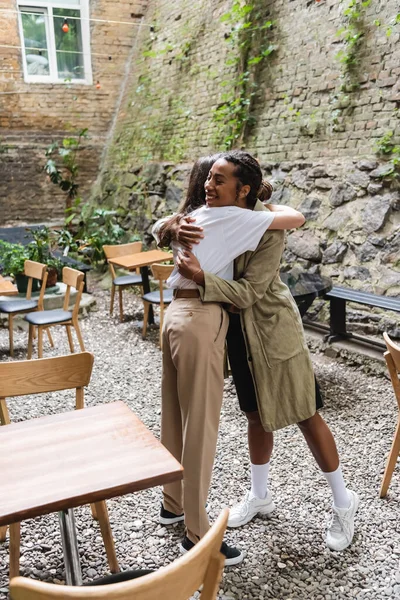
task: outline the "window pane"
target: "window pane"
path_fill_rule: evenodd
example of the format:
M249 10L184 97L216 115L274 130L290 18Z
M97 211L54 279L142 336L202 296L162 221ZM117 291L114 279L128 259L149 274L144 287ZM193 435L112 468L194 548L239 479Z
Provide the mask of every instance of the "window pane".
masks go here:
M51 0L52 5L72 6L76 6L80 5L80 0Z
M80 17L80 11L68 9L54 9L53 12L58 74L59 78L64 79L85 79L83 55L82 52L82 45L81 22L79 18L68 18L71 17ZM65 23L66 18L68 26L68 31L64 32L62 28Z
M44 12L43 14L21 14L22 21L27 68L28 75L39 75L37 76L49 75L49 64L47 48L46 26L47 16ZM25 7L20 9L27 12ZM40 12L35 9L35 13Z

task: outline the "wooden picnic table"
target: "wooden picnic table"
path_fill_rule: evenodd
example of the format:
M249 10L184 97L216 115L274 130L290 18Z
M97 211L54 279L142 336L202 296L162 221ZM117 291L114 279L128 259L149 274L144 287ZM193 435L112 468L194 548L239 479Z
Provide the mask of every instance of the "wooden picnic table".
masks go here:
M16 286L11 282L5 279L0 275L0 296L18 295L18 290Z
M0 471L1 475L0 498L0 526L59 511L67 584L80 585L82 580L74 519L72 508L135 492L181 479L183 475L183 468L167 450L122 401L84 409L30 420L0 427Z
M135 270L136 268L140 268L142 279L144 295L145 294L150 292L149 273L149 266L156 263L173 260L173 254L158 250L152 250L147 252L141 252L108 259L108 261L116 266L130 270ZM154 315L152 306L150 305L148 320L149 325L154 323Z

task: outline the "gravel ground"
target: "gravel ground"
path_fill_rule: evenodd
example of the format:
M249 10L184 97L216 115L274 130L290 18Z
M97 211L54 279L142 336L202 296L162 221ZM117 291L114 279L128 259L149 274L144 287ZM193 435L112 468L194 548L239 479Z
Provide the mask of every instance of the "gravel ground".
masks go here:
M324 544L324 531L330 508L330 495L325 481L316 467L298 429L294 426L277 433L271 469L270 486L278 508L270 520L258 518L243 528L227 531L227 541L245 549L247 555L242 565L225 570L220 593L224 598L247 599L329 600L356 598L369 599L400 598L400 473L395 471L387 500L378 499L379 487L394 431L397 413L396 403L388 380L363 374L360 370L344 366L322 355L314 354L313 359L317 375L325 395L325 407L322 413L333 430L340 451L343 468L348 485L360 495L361 502L356 521L356 533L353 546L342 553L331 553ZM151 328L147 339L143 341L140 334L141 303L133 294L125 293L127 318L119 324L118 311L112 319L108 314L109 293L96 288L98 310L82 321L82 331L87 349L96 355L91 383L86 393L86 406L122 399L127 403L155 435L159 437L161 356L158 346L158 329ZM182 524L166 529L157 523L161 494L158 488L107 501L121 569L163 566L178 557L178 543L183 534ZM246 441L246 422L238 408L234 388L230 381L226 381L218 447L212 485L209 499L211 520L216 517L222 506L234 504L249 487L249 463ZM62 582L64 578L61 543L56 514L22 522L21 574L46 581ZM107 566L98 525L91 517L89 507L76 509L83 577L87 580L107 573ZM74 393L64 392L40 397L27 397L9 402L11 420L16 421L72 409ZM7 598L8 584L8 540L0 546L0 600ZM69 352L65 331L60 328L52 331L56 350L52 352L45 338L45 357ZM16 359L26 358L27 333L15 333ZM0 361L9 360L7 330L0 330Z

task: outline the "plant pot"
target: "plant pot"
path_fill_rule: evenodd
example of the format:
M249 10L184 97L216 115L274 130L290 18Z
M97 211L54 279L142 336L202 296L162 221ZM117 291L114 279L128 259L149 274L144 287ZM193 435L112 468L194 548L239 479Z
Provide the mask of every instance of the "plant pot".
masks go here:
M55 268L48 268L48 275L46 287L47 288L55 286L57 282L57 269Z
M19 274L15 276L16 283L18 291L21 294L26 294L28 285L28 280L29 278L23 274ZM33 278L32 283L32 292L40 291L39 290L40 288L39 281Z

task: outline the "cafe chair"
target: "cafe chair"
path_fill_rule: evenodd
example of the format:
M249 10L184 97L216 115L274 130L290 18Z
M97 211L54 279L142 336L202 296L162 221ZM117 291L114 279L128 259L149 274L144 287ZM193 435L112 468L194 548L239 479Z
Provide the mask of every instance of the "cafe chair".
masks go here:
M186 554L175 561L153 573L144 575L128 581L103 585L97 580L95 587L85 586L80 587L62 586L19 577L10 581L10 600L138 600L188 600L202 586L200 600L216 600L224 566L225 559L220 550L228 518L228 509L225 508L215 523L203 538Z
M84 409L84 386L88 385L90 380L94 358L93 354L86 352L77 354L36 360L0 363L0 421L2 426L9 425L10 421L6 398L52 392L76 388L75 409ZM111 572L119 571L105 500L92 505L92 514L98 519ZM10 579L19 574L20 539L20 523L10 524ZM0 529L0 541L5 541L7 527L3 525Z
M48 310L41 310L27 315L23 318L29 323L28 354L28 359L32 358L32 344L35 326L38 330L38 357L42 359L43 351L43 329L49 332L49 328L58 325L62 325L66 327L69 345L72 354L74 351L74 347L71 330L71 326L74 327L77 336L81 351L84 352L85 348L78 321L79 308L84 285L84 273L68 267L64 267L62 273L62 282L67 285L62 309ZM71 288L75 288L77 292L72 312L69 309L69 304Z
M400 453L400 382L399 378L400 370L400 346L394 343L386 332L383 335L388 350L384 354L392 385L399 409L396 431L386 466L380 491L380 497L382 498L386 496L397 460Z
M34 261L26 260L24 264L24 274L28 279L27 289L25 298L20 298L8 300L0 301L0 313L4 313L8 315L9 344L10 350L10 356L14 357L13 332L13 317L19 314L30 313L34 311L43 310L43 302L48 274L46 265ZM32 288L34 280L41 282L40 293L38 299L32 299ZM53 346L53 342L48 331L50 344Z
M169 305L173 298L173 289L164 289L164 283L169 277L173 270L174 265L165 265L156 263L151 266L151 268L154 279L158 281L159 286L159 290L147 293L142 296L142 298L144 305L144 312L142 336L143 340L146 337L148 320L150 305L153 304L159 305L160 309L160 348L162 348L162 334L164 311L165 307Z
M128 274L116 277L115 266L109 262L109 266L112 277L112 283L110 305L110 315L113 314L115 291L118 287L119 297L119 302L120 320L122 323L124 318L123 309L123 298L122 294L124 289L131 286L142 286L142 278L140 274L140 268L136 269L136 274ZM104 245L103 248L104 253L107 259L119 257L138 253L142 251L142 242L139 241L120 245Z

